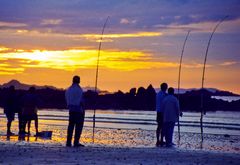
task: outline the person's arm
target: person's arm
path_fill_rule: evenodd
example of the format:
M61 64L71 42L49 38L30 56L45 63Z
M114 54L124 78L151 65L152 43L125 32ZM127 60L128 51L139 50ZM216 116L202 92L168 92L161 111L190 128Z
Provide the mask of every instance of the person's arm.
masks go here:
M158 92L156 95L155 102L156 100L155 105L155 110L158 111L158 104L159 106L158 99Z
M176 102L177 115L181 116L182 118L182 113L180 109L180 105L178 99Z
M164 98L163 98L160 104L160 108L162 113L164 114L165 108L165 102Z
M65 96L66 104L68 105L66 105L68 109L69 102L68 99L68 90L66 90L65 92Z
M80 104L80 105L84 111L85 102L84 98L82 98Z
M81 91L81 98L80 105L82 109L83 111L85 109L84 105L85 107L85 98L82 88Z

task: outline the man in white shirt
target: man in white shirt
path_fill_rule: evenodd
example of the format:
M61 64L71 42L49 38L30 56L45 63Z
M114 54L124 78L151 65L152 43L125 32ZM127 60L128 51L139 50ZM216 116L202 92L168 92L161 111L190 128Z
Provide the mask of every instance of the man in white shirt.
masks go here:
M156 98L156 103L157 119L157 124L158 124L156 132L156 136L157 140L156 145L158 147L163 145L163 139L164 135L162 130L163 126L163 112L161 108L161 106L163 99L167 96L166 91L168 87L167 83L162 83L160 87L162 89L157 93ZM161 140L159 140L160 135L161 133Z
M67 89L65 94L67 105L67 106L69 109L69 122L67 134L67 140L66 145L67 147L71 147L72 145L72 138L74 127L75 127L74 147L81 147L85 146L79 143L79 142L82 131L83 126L84 122L85 112L83 108L83 91L79 84L80 82L80 77L78 76L74 76L73 78L72 85Z
M167 147L171 147L173 144L172 142L173 134L175 123L176 122L178 121L180 113L180 108L178 99L174 96L174 90L171 86L168 90L168 96L166 96L162 102L162 106L161 106L163 113L163 118L164 124L163 130L165 137L166 141L166 145Z

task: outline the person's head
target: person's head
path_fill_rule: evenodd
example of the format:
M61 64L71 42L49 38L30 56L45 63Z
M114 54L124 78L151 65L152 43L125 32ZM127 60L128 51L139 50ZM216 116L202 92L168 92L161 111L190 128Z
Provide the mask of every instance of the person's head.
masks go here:
M163 90L165 92L166 91L168 87L167 83L162 83L160 87L162 92Z
M75 84L79 84L80 82L80 77L76 75L75 75L72 80L72 83Z
M30 94L31 93L34 93L36 89L34 86L31 86L29 89Z
M174 88L170 87L168 90L168 94L170 95L174 95Z

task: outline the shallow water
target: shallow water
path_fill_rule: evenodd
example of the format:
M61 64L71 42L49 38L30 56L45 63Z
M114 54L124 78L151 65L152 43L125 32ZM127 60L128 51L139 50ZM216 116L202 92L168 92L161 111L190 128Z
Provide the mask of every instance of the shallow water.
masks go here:
M213 98L226 101L230 102L240 100L240 96L214 96L210 97Z
M140 112L134 111L97 111L97 115L95 134L95 141L94 145L118 147L154 147L156 142L155 135L156 124L155 121L155 112L141 111ZM204 119L205 124L204 133L204 141L202 144L201 141L199 122L198 123L200 114L196 113L184 113L184 117L181 120L181 132L181 141L178 142L177 126L175 129L174 141L179 148L194 149L199 149L221 151L234 152L239 153L240 146L239 125L239 113L217 112L215 113L208 113ZM16 136L6 137L6 119L3 114L0 114L0 140L11 143L16 143L19 145L37 144L44 145L53 144L61 146L65 145L68 120L68 112L65 110L61 111L53 110L39 110L39 131L53 131L53 135L51 139L34 138L35 131L34 126L34 122L32 122L31 133L31 137L20 137ZM87 111L85 123L81 141L85 144L92 145L92 111ZM17 134L18 131L17 117L12 126L12 131ZM229 136L223 135L228 133Z
M101 128L129 129L133 129L154 130L156 129L156 120L155 122L156 114L154 111L126 111L102 110L96 110L96 127ZM205 115L203 120L204 132L210 134L219 134L240 135L240 112L228 112L219 111L215 112L209 112ZM39 110L38 114L40 119L45 120L49 123L47 124L56 125L66 125L68 120L68 110ZM184 115L180 119L181 132L185 132L200 133L200 113L190 112L184 112ZM89 110L86 113L85 122L85 126L92 127L92 121L93 111ZM0 119L6 117L2 113L2 109L0 109ZM177 128L174 129L177 130Z

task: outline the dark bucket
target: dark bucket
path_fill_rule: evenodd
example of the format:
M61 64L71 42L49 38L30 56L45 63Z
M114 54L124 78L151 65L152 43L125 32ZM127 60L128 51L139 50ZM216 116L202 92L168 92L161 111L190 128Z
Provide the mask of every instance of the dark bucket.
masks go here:
M41 131L43 132L39 132L37 136L42 138L46 138L50 139L52 136L52 131Z

